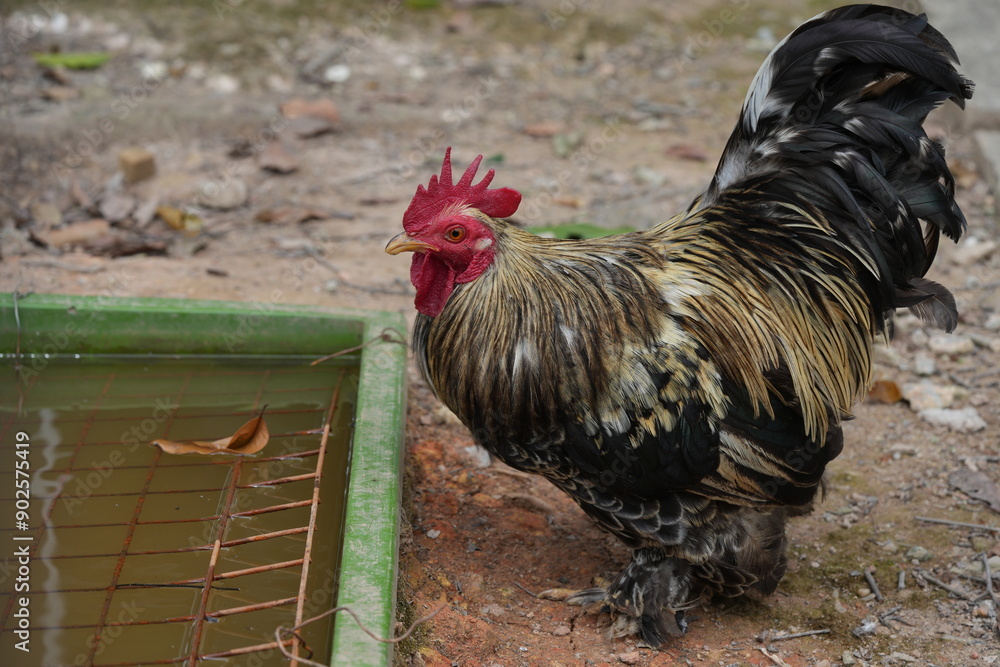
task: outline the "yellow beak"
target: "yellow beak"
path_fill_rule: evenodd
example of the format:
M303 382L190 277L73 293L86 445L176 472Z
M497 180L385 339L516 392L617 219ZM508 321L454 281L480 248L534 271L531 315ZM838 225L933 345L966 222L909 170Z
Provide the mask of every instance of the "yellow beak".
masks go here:
M395 255L404 252L418 252L437 251L437 248L430 244L410 237L406 232L402 232L390 240L385 249L388 254Z

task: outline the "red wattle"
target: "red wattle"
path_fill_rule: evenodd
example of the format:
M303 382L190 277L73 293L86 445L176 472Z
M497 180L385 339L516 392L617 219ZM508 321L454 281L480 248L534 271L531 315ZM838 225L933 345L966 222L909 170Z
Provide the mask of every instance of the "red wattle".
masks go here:
M420 312L431 317L437 317L444 308L455 284L455 271L443 261L430 252L419 252L414 254L411 265L410 274L411 281L416 289L415 308Z

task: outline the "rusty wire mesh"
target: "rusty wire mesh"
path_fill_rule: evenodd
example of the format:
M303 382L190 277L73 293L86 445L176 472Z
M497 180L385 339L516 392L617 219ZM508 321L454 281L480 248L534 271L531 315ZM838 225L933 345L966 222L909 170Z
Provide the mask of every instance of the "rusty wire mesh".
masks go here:
M30 659L10 652L16 594L13 575L0 580L0 626L4 630L2 664L115 666L218 664L227 657L235 664L287 664L273 639L275 627L298 625L307 617L332 606L339 543L328 540L339 528L353 402L351 369L325 367L213 368L154 364L141 373L124 364L97 372L84 366L53 367L28 382L24 415L18 415L10 386L0 390L0 503L12 505L11 447L17 430L32 434L33 490L32 522L27 532L0 522L0 539L30 535L32 633L35 641ZM268 447L250 459L233 456L172 456L146 444L154 437L177 439L221 436L265 406L272 435ZM329 626L312 636L294 635L283 640L293 655L309 656L327 649Z

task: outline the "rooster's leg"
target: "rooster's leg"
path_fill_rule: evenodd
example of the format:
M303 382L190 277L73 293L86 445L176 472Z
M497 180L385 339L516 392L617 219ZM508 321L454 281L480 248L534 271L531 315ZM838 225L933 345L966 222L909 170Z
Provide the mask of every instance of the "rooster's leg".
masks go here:
M573 592L561 590L546 591L539 595L548 599L563 599L568 604L576 606L600 605L600 611L611 615L610 634L615 637L637 634L651 647L660 647L672 637L682 636L686 631L685 610L691 607L691 565L680 559L666 556L661 549L643 548L633 551L632 562L606 587L596 587Z

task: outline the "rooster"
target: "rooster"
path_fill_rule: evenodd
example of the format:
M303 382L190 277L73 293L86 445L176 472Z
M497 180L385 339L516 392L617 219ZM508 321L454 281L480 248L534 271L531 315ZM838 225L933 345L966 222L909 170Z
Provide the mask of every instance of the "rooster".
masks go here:
M966 228L942 149L921 127L929 111L950 98L962 108L974 85L958 73L955 50L924 16L869 4L831 10L801 25L774 49L754 78L737 124L708 188L686 210L651 229L590 240L541 239L504 221L517 210L521 195L511 188L490 188L494 170L474 184L482 155L453 183L449 148L440 173L418 188L387 253L413 252L411 279L416 291L415 357L434 391L491 454L516 469L547 478L633 551L630 564L604 587L580 590L567 601L609 611L614 636L635 633L654 648L687 630L684 614L704 596L773 592L786 569L786 519L809 511L822 485L825 466L842 451L842 422L870 384L874 341L891 337L893 310L905 307L930 324L952 331L959 317L949 290L925 278L942 234L956 241Z

